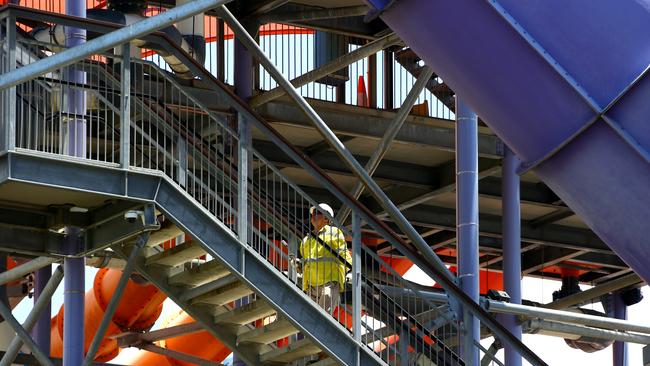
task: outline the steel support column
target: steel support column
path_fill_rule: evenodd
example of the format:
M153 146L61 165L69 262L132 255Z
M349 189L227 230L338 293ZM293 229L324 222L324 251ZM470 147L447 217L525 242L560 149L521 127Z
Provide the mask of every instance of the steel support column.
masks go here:
M249 172L251 168L251 158L249 152L252 143L251 124L243 115L237 114L237 128L239 140L238 149L238 191L237 208L238 236L240 241L244 243L248 242L249 217L248 196L248 182ZM235 92L239 97L245 101L249 101L253 93L253 86L254 80L253 69L254 65L252 56L247 49L239 40L235 39L234 44L234 80ZM245 274L245 250L243 246L241 249L240 266ZM245 364L234 352L232 366L244 366ZM236 306L242 306L248 303L248 298L244 298L240 301L236 301ZM247 31L252 31L249 26Z
M63 366L79 366L84 360L84 321L85 263L85 258L75 258L69 257L64 259L64 270L66 274L64 280L64 303ZM61 107L68 112L66 133L63 135L65 152L69 155L82 158L86 158L86 122L84 118L86 107L85 91L68 87L65 91L67 98L67 104ZM72 49L86 42L86 29L67 27L65 29L66 46ZM81 0L65 0L66 14L83 18L86 18L86 2ZM80 229L72 227L66 227L66 250L71 254L78 252L78 248ZM86 84L86 75L84 71L74 69L73 66L67 66L65 73L66 80L73 83Z
M619 341L616 341L613 345L613 357L612 366L628 366L627 343ZM618 319L627 320L627 307L623 300L620 292L611 294L611 302L613 317Z
M519 164L517 157L510 149L506 147L502 171L502 186L503 197L502 201L503 221L503 263L504 289L510 295L510 303L521 304L521 233L520 192L520 180L516 172ZM514 315L502 315L503 323L510 332L520 340L522 336L522 328ZM505 344L505 364L509 366L522 366L522 361L521 355L509 345Z
M461 289L474 301L478 303L479 299L478 220L478 123L476 113L457 96L456 103L456 167L457 191L456 195L457 215L457 227L458 277ZM469 366L479 366L479 351L475 344L480 341L480 322L468 312L464 310L462 315L463 331L461 345L461 356Z

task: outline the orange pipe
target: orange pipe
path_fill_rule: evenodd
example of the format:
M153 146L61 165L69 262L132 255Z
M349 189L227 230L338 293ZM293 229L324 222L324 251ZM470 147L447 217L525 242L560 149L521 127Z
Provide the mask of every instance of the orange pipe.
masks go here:
M215 338L207 331L201 331L164 340L157 342L158 346L169 349L188 354L207 360L218 362L222 362L231 352L225 345ZM141 351L131 360L130 364L140 366L190 366L194 364L178 360L158 354L145 351ZM190 323L195 321L184 311L180 311L167 318L164 324L164 328Z
M153 285L141 285L132 280L129 280L104 338L94 360L101 362L109 361L118 355L120 350L117 345L117 341L107 337L126 331L143 331L149 329L156 321L162 310L162 303L167 297ZM84 316L85 326L85 350L87 351L104 315L105 311L119 281L122 271L103 268L98 271L95 277L93 289L86 292ZM52 357L62 358L63 349L63 325L64 309L62 305L57 315L51 319L51 353Z

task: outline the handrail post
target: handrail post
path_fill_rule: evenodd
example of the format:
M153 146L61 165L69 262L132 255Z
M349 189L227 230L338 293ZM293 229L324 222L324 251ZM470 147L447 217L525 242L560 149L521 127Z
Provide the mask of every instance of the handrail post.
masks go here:
M5 95L6 109L4 118L5 118L6 133L4 145L6 151L10 151L15 149L16 141L16 104L17 100L16 95L16 86L13 86L5 91ZM16 51L16 38L15 15L9 15L6 19L7 38L6 43L6 48L7 52L6 56L7 64L7 69L5 72L9 73L13 71L17 68Z
M130 165L130 130L131 118L130 114L131 110L130 106L131 102L131 54L130 43L127 42L122 45L121 50L121 92L120 115L120 152L119 150L120 165L122 169L128 169Z
M355 211L352 216L352 228L353 232L352 243L352 285L353 289L352 296L353 318L353 332L355 340L361 343L361 336L363 332L361 325L361 243L361 232L360 217Z

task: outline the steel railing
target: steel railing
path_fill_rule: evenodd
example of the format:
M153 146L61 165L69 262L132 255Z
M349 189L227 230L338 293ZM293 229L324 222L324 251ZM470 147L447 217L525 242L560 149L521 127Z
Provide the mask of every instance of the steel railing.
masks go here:
M62 69L38 76L16 87L16 106L9 102L8 91L3 91L3 106L14 110L17 117L10 121L3 115L3 128L15 124L14 145L16 149L63 156L67 156L69 141L83 141L84 159L118 165L128 160L128 169L151 170L165 174L205 209L227 225L247 245L273 265L277 274L288 278L308 294L318 292L327 285L319 279L331 277L330 273L340 273L340 294L319 303L340 322L342 331L349 331L363 346L371 349L388 364L456 365L463 363L450 347L458 344L459 326L452 317L441 323L438 315L445 311L417 294L417 288L394 271L388 258L382 258L360 242L362 235L359 224L352 231L329 217L332 226L342 230L323 234L341 236L342 246L329 252L327 246L312 240L310 245L323 246L324 256L333 260L315 266L308 261L302 261L302 274L298 267L300 260L311 248L304 243L317 236L310 225L310 208L318 205L288 177L300 173L279 170L253 148L241 142L235 129L237 122L234 114L212 112L184 90L182 85L170 74L149 61L129 60L129 67L122 67L123 56L108 53L93 56ZM17 49L16 68L48 56L55 50L53 45L20 38L12 45L0 49ZM384 285L412 289L399 295L385 293ZM130 105L122 105L121 94L125 89L130 91ZM84 76L72 82L67 77L72 71ZM130 145L120 144L125 133L130 136ZM131 82L123 86L124 72L129 72ZM69 124L82 123L84 128L71 130ZM357 242L349 253L348 241ZM12 37L3 37L0 45L10 41ZM81 108L79 99L69 95L81 95ZM4 62L3 72L10 70Z

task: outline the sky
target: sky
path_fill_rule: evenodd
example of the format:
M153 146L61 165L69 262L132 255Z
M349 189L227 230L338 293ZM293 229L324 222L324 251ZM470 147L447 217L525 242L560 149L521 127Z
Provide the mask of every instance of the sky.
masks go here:
M562 339L539 335L524 335L523 341L528 346L550 365L572 365L611 366L612 354L611 347L595 353L590 354L568 347ZM533 278L526 277L522 283L522 295L524 299L545 303L552 301L552 293L560 287L560 282L554 280ZM643 301L629 308L628 313L629 320L636 323L650 325L650 291L647 286L641 289L644 295ZM642 345L630 344L628 357L630 366L642 366ZM426 285L430 285L434 282L415 266L405 274L405 278ZM180 308L168 299L164 304L163 311L153 329L158 329L166 318L176 312ZM23 321L31 309L33 300L27 298L14 309L14 314L19 321ZM128 365L130 360L141 350L130 348L122 351L118 357L110 362ZM52 312L57 313L63 301L63 285L61 285L53 297L52 302ZM86 268L86 286L88 291L92 286L94 277L97 270L92 268ZM598 303L584 307L600 311L603 311L602 306ZM490 346L492 340L488 339L481 342L486 349ZM503 360L503 350L496 355L499 359ZM584 291L591 286L581 285Z

